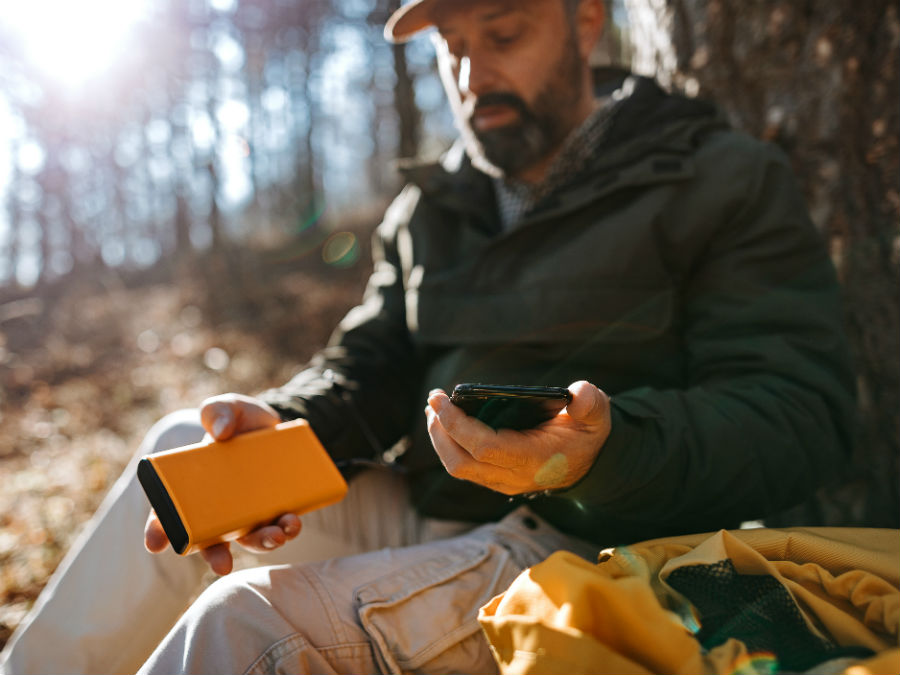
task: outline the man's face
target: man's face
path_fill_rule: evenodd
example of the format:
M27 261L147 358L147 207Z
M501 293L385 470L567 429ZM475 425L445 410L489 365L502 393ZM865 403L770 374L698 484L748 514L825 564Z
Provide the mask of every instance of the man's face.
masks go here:
M572 25L561 0L464 0L440 4L434 18L439 32L438 47L445 86L473 162L495 174L526 178L557 152L568 133L584 118L585 102L590 100L582 78L584 65L578 51Z

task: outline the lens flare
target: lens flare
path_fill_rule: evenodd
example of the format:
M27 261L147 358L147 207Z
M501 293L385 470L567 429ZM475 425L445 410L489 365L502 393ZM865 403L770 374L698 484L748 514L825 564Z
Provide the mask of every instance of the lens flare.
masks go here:
M324 261L328 264L337 267L349 267L356 263L359 258L359 248L358 239L355 234L348 232L337 232L329 237L323 247L322 256Z
M728 675L763 675L771 673L777 673L779 669L779 664L775 655L769 652L761 651L746 654L735 660Z

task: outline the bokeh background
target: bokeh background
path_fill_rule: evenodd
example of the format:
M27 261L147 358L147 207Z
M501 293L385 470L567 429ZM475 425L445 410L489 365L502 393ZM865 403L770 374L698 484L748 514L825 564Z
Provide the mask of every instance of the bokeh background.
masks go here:
M368 272L368 236L400 185L394 162L401 157L435 158L454 138L428 39L393 47L382 41L382 26L398 0L0 0L0 644L6 641L149 427L162 414L224 391L252 392L284 382L325 339L337 320L359 297ZM846 322L857 360L863 426L857 450L844 482L771 522L897 526L900 519L900 351L900 179L898 173L900 26L896 4L883 0L812 2L758 0L614 0L598 64L630 66L689 96L712 97L724 107L735 126L780 145L790 156L816 224L827 238L845 289Z

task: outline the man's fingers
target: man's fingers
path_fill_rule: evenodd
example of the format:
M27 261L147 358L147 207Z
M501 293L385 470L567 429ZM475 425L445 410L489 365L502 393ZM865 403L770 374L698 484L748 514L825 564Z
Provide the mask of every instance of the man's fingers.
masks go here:
M280 417L276 411L267 404L257 399L245 395L230 393L206 399L200 406L201 423L209 434L216 440L226 440L236 434L257 429L273 426L281 421Z
M144 544L146 549L152 553L159 553L165 550L170 543L155 512L151 511L145 526L144 537Z
M535 490L566 487L579 479L590 467L610 431L609 397L595 386L585 381L571 384L572 399L565 412L536 428L519 431L505 429L495 430L468 416L451 402L443 391L434 391L429 395L427 411L429 433L436 451L449 474L457 478L471 481L506 494L516 494Z
M277 525L268 525L257 529L251 532L237 540L240 545L249 550L259 553L267 552L275 549L285 544L288 539L281 527Z
M474 465L475 461L468 452L449 435L433 407L426 408L427 426L434 447L446 470L455 477L461 478L466 469Z
M200 555L207 563L214 573L221 576L229 574L233 568L233 559L228 542L211 546L200 551Z
M228 543L214 545L200 551L200 555L217 575L225 575L231 572L233 565L233 560ZM152 553L160 553L168 547L169 541L156 514L151 510L145 529L145 548Z
M225 401L206 401L201 406L201 423L210 435L216 440L222 441L232 437L236 433L237 420L232 403Z
M302 527L301 519L296 514L290 513L281 516L276 523L277 526L281 528L288 540L295 538L299 533Z
M600 425L606 423L609 417L609 397L594 385L586 381L578 381L568 387L573 399L568 405L566 411L571 418L588 425Z
M444 392L432 392L428 400L430 408L437 416L445 432L476 461L507 469L516 469L529 465L528 452L510 452L510 444L521 444L530 431L516 431L509 429L494 429L469 415L451 402Z
M299 534L302 525L300 519L296 514L288 513L281 516L272 524L258 528L237 540L240 545L254 552L263 553L278 548L294 538Z
M503 467L477 460L462 446L454 440L443 426L441 420L430 406L426 411L428 422L428 430L434 447L448 474L459 479L472 481L503 493L514 494L526 489L519 485L520 481L515 473Z
M432 391L428 398L428 403L430 408L440 421L441 427L452 440L478 461L492 463L502 466L506 465L505 458L495 450L498 432L480 421L473 418L451 402L448 396L442 391Z

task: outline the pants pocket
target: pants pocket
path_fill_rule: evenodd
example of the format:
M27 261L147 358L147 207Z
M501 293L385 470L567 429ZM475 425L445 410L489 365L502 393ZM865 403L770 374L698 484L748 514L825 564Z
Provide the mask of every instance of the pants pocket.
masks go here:
M364 629L372 640L376 657L383 672L398 673L426 670L430 673L453 672L483 673L496 671L495 663L477 621L478 609L496 595L506 589L520 571L504 547L489 541L460 538L427 545L428 554L356 590L359 618Z

